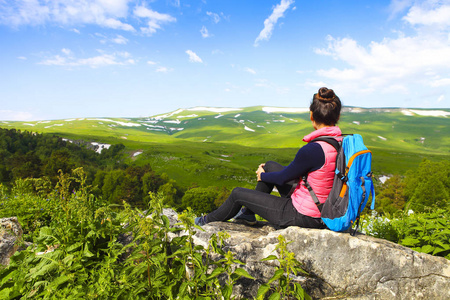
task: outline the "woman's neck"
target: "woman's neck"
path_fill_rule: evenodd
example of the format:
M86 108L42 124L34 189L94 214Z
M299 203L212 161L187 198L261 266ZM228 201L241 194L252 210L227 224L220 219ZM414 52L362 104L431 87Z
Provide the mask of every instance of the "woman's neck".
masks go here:
M332 127L335 125L332 125L318 124L314 122L313 125L314 129L317 130L318 130L325 127Z

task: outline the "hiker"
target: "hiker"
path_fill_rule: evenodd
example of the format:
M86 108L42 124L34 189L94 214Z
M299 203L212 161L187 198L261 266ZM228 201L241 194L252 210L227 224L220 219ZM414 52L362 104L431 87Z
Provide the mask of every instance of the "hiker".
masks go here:
M208 214L195 218L195 224L202 226L210 222L231 220L234 216L235 221L243 222L249 225L256 225L255 213L277 227L298 226L308 228L327 228L321 220L321 213L312 198L308 189L303 183L302 177L307 175L307 181L315 192L320 202L324 203L332 187L335 172L336 149L326 142L319 141L307 144L299 149L293 161L286 167L272 161L260 165L256 171L257 183L255 190L238 187L233 190L228 198L219 208ZM341 131L337 124L340 116L341 102L332 89L322 87L314 95L310 105L310 118L315 131L305 136L302 141L308 142L320 136L330 136L341 137ZM281 196L270 195L275 186Z

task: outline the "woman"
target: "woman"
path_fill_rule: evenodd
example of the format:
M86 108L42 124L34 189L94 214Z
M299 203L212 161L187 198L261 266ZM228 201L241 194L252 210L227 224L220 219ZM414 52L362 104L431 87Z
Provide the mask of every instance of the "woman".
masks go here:
M332 187L334 177L336 153L335 148L326 142L319 141L310 143L300 148L293 161L286 167L271 161L261 164L256 171L258 183L255 190L240 188L235 188L225 202L216 210L204 216L195 218L195 224L202 226L210 222L221 221L226 221L232 218L244 221L249 224L256 224L255 213L259 215L277 227L298 226L308 228L325 228L320 217L320 212L303 182L303 176L307 176L307 180L321 203L324 203ZM313 97L310 107L310 118L315 131L304 137L303 141L308 142L320 136L328 136L341 137L341 131L336 125L340 116L341 104L340 100L335 94L333 90L322 87ZM270 194L275 186L281 197ZM298 183L295 187L294 183Z

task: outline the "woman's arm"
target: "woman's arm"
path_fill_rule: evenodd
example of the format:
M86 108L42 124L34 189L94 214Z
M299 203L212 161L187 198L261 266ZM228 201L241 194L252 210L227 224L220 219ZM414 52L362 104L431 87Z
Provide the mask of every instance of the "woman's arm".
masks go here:
M261 168L263 171L263 166L260 166L256 172L259 180L280 185L294 179L298 179L303 176L311 172L321 168L325 162L325 155L323 151L321 146L317 143L310 143L300 148L295 157L293 161L285 168L281 171L277 172L272 172L266 173L260 170Z

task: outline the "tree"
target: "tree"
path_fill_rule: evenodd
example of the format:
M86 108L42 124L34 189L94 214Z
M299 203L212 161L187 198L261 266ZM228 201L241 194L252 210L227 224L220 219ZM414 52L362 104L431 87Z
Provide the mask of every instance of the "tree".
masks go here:
M405 178L405 194L409 199L406 207L417 212L423 212L427 210L427 207L445 207L449 205L450 199L450 161L432 162L426 159L421 162L421 163L416 171L408 171Z
M188 190L185 194L182 199L182 206L186 208L190 207L197 213L201 214L210 212L216 209L215 201L219 194L218 190L214 187L209 187L205 188L195 188Z
M385 182L378 190L376 196L376 210L380 213L389 213L391 214L404 209L407 199L405 195L405 183L400 175L394 175Z

